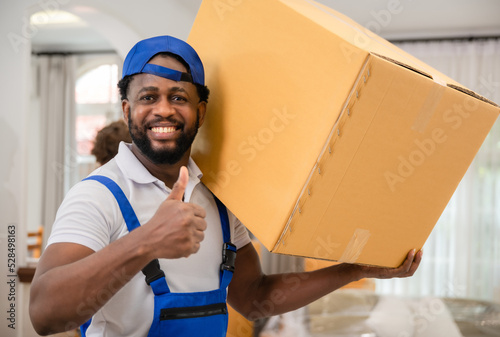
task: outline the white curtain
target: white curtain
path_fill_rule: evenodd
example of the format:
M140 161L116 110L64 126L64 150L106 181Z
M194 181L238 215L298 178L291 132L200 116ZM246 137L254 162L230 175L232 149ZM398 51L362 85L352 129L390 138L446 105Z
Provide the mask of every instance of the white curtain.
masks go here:
M40 117L41 123L42 160L40 169L42 170L41 198L42 202L41 213L41 222L45 227L44 247L58 208L64 197L65 186L69 180L69 175L75 166L74 152L69 149L74 149L75 110L75 95L74 91L75 79L74 56L58 55L39 55L36 60L37 70Z
M379 293L409 296L439 296L459 298L470 298L500 302L500 122L497 121L434 229L424 247L424 259L418 273L411 279L378 281L376 286ZM496 39L403 43L398 46L428 64L470 89L500 105L500 38Z

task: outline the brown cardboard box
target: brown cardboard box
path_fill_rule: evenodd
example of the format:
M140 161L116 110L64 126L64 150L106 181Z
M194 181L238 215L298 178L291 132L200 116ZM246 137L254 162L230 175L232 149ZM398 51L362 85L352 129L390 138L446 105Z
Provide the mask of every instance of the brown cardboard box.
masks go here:
M499 107L475 94L339 13L310 0L204 0L188 40L199 53L206 67L207 84L212 90L207 118L194 147L193 156L204 173L203 181L241 220L271 252L355 263L394 267L401 263L410 249L422 247L498 115Z

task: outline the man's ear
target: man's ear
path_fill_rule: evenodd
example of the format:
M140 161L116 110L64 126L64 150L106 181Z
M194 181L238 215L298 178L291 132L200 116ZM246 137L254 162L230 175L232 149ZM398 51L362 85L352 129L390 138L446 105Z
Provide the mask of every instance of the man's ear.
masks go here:
M130 108L130 104L128 100L127 99L123 99L121 103L122 111L124 120L128 126L128 122Z
M207 106L207 102L203 101L202 101L198 103L198 112L199 126L200 128L203 124L205 117Z

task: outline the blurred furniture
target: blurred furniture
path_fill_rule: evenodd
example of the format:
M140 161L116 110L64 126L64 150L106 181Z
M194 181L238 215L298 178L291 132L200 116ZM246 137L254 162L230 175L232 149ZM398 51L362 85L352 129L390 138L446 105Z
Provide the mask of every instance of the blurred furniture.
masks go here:
M486 301L477 301L470 299L457 299L430 297L420 298L402 298L394 296L381 296L370 290L355 288L342 288L312 303L303 310L285 314L268 321L268 325L261 332L261 337L496 337L500 336L500 304Z
M475 337L500 336L500 303L496 303L470 299L444 298L443 300L449 310L464 337Z
M42 248L43 238L43 234L44 230L43 226L39 226L37 230L37 231L32 232L28 232L28 257L30 257L34 259L38 259L40 257Z

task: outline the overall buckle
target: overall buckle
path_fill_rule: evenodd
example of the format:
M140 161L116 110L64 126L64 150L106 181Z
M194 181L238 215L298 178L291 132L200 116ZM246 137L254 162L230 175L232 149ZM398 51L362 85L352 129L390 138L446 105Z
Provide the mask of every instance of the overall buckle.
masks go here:
M146 276L145 279L147 284L149 285L154 281L160 278L165 276L164 272L160 269L160 265L158 259L154 259L147 265L142 269L143 274Z
M236 250L237 250L235 245L229 242L225 242L223 246L222 257L222 262L220 266L221 271L227 270L231 272L234 272L236 255L237 255Z

